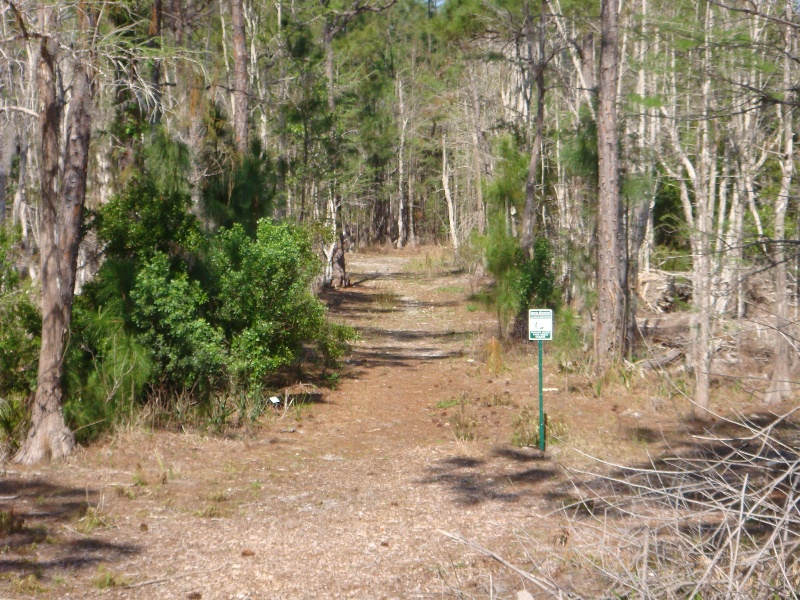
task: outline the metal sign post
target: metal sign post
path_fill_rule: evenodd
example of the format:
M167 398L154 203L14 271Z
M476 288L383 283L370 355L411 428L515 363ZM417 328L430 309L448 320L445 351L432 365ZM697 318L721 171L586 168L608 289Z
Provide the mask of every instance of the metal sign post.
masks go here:
M541 451L544 452L546 448L545 415L543 404L543 347L542 342L552 340L553 324L553 314L551 309L531 309L529 312L529 341L538 340L538 375L539 383L538 387L539 405L539 446Z

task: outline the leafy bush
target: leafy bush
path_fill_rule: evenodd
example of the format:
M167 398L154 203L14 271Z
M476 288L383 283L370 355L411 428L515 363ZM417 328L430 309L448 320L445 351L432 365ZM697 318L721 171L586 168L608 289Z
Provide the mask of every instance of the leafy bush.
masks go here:
M35 390L40 342L41 316L30 295L30 290L23 286L14 263L14 249L19 237L10 230L0 227L0 434L4 438L3 443L13 449L17 444L25 428L25 399Z
M264 377L296 362L301 358L304 344L314 344L328 365L342 356L346 341L353 337L352 330L327 322L325 306L311 293L311 283L320 271L320 262L312 247L311 237L305 229L287 224L275 224L263 219L258 224L255 241L248 237L242 227L237 225L220 233L211 256L212 270L215 280L214 319L223 329L230 344L229 372L239 381L257 385Z
M311 293L311 283L321 269L308 229L260 220L252 238L244 225L238 225L204 237L196 218L187 213L189 197L177 188L167 195L148 177L141 177L95 215L99 239L106 244L107 260L80 299L76 326L81 341L71 380L82 401L69 407L68 414L75 424L101 421L127 409L133 397L140 397L147 386L169 397L190 395L196 399L211 401L204 409L210 416L218 403L210 396L248 398L256 404L266 379L310 356L311 348L327 367L342 357L353 330L327 322L325 306Z
M157 253L139 270L131 296L132 307L131 320L137 332L137 337L150 351L157 368L157 373L180 387L190 388L197 384L213 384L222 374L226 359L222 330L214 327L200 314L202 306L207 302L207 295L201 288L199 282L190 280L185 272L171 274L166 254Z
M98 238L105 246L106 255L110 260L141 262L157 253L175 256L198 250L202 242L199 221L189 212L191 197L178 189L168 192L161 190L151 178L145 175L134 179L121 194L115 197L92 216L90 223L96 229Z

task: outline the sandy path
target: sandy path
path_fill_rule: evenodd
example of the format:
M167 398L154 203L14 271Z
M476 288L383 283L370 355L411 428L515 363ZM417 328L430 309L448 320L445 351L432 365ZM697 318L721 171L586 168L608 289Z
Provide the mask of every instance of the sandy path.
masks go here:
M452 585L473 597L488 597L489 574L493 572L494 598L513 597L518 583L467 549L445 540L436 529L455 531L505 552L511 559L526 562L512 531L532 527L548 508L539 492L556 474L555 468L531 453L514 450L505 445L516 396L528 394L529 385L489 377L475 356L483 332L495 326L491 316L467 305L471 278L459 273L419 271L419 257L362 255L351 259L353 287L331 295L332 315L358 328L361 336L337 390L324 393L323 402L295 411L247 436L224 437L135 430L81 452L66 467L8 471L0 495L19 497L1 502L6 509L11 505L51 537L36 543L19 533L0 559L0 596L72 598L453 598ZM475 416L477 441L457 441L451 421L457 409L436 409L436 403L461 396L501 399ZM83 535L76 532L83 522L73 515L85 497L108 524ZM132 588L98 589L102 576L120 583L158 582ZM37 572L39 589L25 575Z

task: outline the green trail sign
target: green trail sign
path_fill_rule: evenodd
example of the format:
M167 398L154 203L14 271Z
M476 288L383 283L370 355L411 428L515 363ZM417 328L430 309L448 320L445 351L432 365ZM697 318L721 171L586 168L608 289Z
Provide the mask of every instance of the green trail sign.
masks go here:
M545 433L545 416L543 406L543 348L542 341L548 341L552 340L553 328L553 311L549 309L529 309L529 341L538 341L539 408L539 446L541 451L544 452L546 448Z

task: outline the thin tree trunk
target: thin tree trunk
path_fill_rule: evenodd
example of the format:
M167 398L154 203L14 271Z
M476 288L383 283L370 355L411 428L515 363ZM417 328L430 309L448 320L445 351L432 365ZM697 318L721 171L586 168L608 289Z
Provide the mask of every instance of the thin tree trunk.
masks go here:
M784 242L786 235L785 222L794 169L794 160L792 110L789 105L780 107L783 133L783 148L782 175L779 193L775 201L773 256L775 264L775 340L773 360L774 366L770 386L764 398L766 404L779 403L791 394L790 374L791 358L793 350L787 338L789 334L786 253L784 247ZM783 70L783 88L788 91L792 87L791 74L791 48L793 39L791 27L787 25L785 29L785 46ZM792 0L786 0L786 20L792 22Z
M405 240L404 208L404 156L406 131L408 120L405 116L402 79L398 79L398 84L400 131L400 140L398 158L398 208L397 223L398 229L397 248L402 250Z
M603 371L619 360L624 350L623 303L624 291L621 287L619 232L620 203L619 198L618 145L616 105L616 97L618 70L618 0L603 0L601 8L601 40L598 119L599 192L597 258L597 312L594 343L595 357L598 370Z
M15 192L12 207L12 222L15 226L18 223L22 224L23 230L27 230L27 223L23 223L26 202L28 153L29 147L27 137L23 135L19 155L17 188ZM23 243L27 243L27 235L23 235Z
M243 0L230 0L234 68L233 91L233 123L237 148L240 154L246 154L248 141L247 125L248 113L248 65L247 48L245 32L245 20L243 6Z
M473 108L473 167L475 175L477 226L479 234L483 235L485 229L486 219L486 213L482 190L483 161L482 156L482 152L481 109L477 83L474 76L474 65L470 70L470 84Z
M454 251L458 252L459 248L459 243L457 231L455 208L453 197L450 188L450 168L447 161L446 141L446 137L443 133L442 140L442 180L448 212L449 228L451 241Z
M151 76L151 81L153 101L153 109L150 118L152 123L160 123L162 113L161 100L161 60L153 58ZM152 49L158 49L160 45L160 38L162 29L163 5L162 0L154 0L151 12L151 17L148 34L151 39L148 44Z
M534 123L534 132L525 190L526 194L521 233L521 243L524 251L529 258L533 255L534 224L535 224L536 184L541 158L544 116L544 103L546 91L544 73L545 65L545 28L547 13L547 0L542 0L540 13L538 37L538 59L536 64L532 66L537 95L536 113Z
M10 150L9 135L10 127L8 127L3 136L0 136L0 228L5 224L6 216L6 189L8 181L8 173L10 165Z

